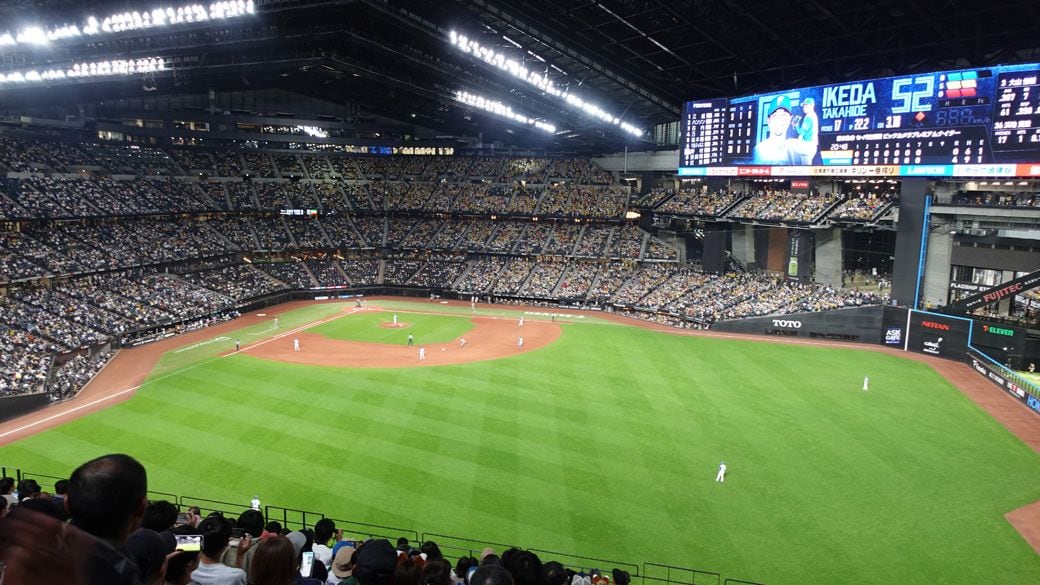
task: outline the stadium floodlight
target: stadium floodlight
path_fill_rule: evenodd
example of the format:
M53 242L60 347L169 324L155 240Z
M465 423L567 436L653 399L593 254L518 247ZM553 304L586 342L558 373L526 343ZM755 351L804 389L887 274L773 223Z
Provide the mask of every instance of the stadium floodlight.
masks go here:
M16 71L9 73L0 73L0 85L11 83L34 83L68 79L73 78L96 78L118 76L126 76L141 73L152 73L165 71L166 67L164 59L160 57L153 57L131 60L118 60L91 62L76 62L65 68L54 68L43 70Z
M313 126L297 126L296 128L300 131L307 135L314 137L323 138L329 138L329 135L327 131L319 127Z
M558 85L545 73L541 73L527 69L521 62L510 58L453 30L449 34L450 43L464 53L469 54L502 71L524 82L537 88L544 93L563 100L569 105L600 121L617 126L623 131L636 136L644 136L644 131L635 125L625 121L596 105L585 100L567 88ZM538 60L547 64L545 59L530 51L525 51ZM516 45L515 41L506 37L502 37L512 44ZM558 67L548 64L551 68L561 71Z
M499 101L468 93L464 91L456 91L455 96L456 101L511 120L520 123L534 127L548 133L556 133L556 126L543 120L517 113L509 106Z
M117 13L102 17L87 16L81 24L66 24L48 27L36 26L28 26L13 33L7 32L0 34L0 46L29 45L45 45L49 42L83 36L94 36L102 34L149 29L181 24L224 20L254 14L255 8L252 0L225 0L207 4L193 4L171 7L157 7L150 10Z

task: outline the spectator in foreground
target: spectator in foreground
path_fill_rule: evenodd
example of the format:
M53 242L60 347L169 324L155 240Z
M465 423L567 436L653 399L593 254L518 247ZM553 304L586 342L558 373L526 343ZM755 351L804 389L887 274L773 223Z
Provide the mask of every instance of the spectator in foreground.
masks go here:
M130 559L126 549L127 538L140 525L147 503L147 476L144 467L130 456L119 454L103 456L84 463L72 473L69 482L66 504L72 524L95 540L86 566L87 582L93 585L139 585L143 582L136 564Z
M255 544L263 533L264 519L262 512L250 509L243 512L239 517L234 527L243 529L244 535L249 535L251 539ZM247 550L240 565L236 565L237 549L238 542L234 545L227 548L222 558L222 563L228 566L240 566L246 572L247 580L251 577L249 573L252 557L255 553L256 547L252 546Z
M338 585L342 583L346 585L356 585L357 581L352 575L356 550L351 544L345 543L336 547L336 551L330 569L330 575L327 580L327 585Z
M511 574L503 567L494 563L482 565L474 572L469 581L469 585L513 585L513 580Z
M164 539L154 530L143 528L136 531L129 536L127 544L127 550L141 572L145 585L162 585L164 580L167 567L167 556L173 552Z
M168 559L164 585L188 585L191 581L191 575L199 565L199 551L180 551Z
M64 507L64 500L67 492L69 480L63 479L55 482L53 499L58 506Z
M386 539L368 540L358 549L352 576L356 577L359 585L391 585L396 567L397 552Z
M420 585L452 585L453 582L451 565L448 561L442 558L428 560L422 570L420 578Z
M0 481L0 496L7 500L9 507L15 506L18 502L18 498L13 492L15 485L15 478L3 477Z
M199 526L199 531L202 536L202 545L199 566L191 575L192 582L202 585L246 585L247 581L245 571L239 568L251 543L251 539L247 536L241 539L236 550L236 567L230 567L220 562L229 544L232 528L231 523L219 513L215 513L206 518Z
M304 578L299 575L298 564L295 554L295 546L289 538L281 536L272 536L260 542L250 564L251 585L293 585L297 584L312 585L321 585L316 579Z

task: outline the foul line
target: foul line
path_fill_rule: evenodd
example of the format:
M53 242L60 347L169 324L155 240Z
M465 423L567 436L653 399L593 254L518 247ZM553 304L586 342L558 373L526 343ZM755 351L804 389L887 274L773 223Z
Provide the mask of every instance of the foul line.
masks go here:
M135 391L144 386L213 362L217 360L231 356L251 348L257 347L318 325L326 323L358 312L356 308L351 308L350 310L328 318L317 321L286 331L280 335L245 346L240 351L214 357L152 379L147 380L138 385L115 392L83 404L72 407L39 420L5 432L0 433L0 440L6 437L32 428L104 402Z

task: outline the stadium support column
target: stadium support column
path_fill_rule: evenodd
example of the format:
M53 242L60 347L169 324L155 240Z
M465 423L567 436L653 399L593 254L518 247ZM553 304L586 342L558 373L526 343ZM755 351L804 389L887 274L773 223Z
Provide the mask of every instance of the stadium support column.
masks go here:
M701 261L703 270L708 273L721 274L725 272L726 266L726 253L729 242L729 223L707 222L704 227L703 251Z
M733 224L731 230L732 256L746 267L751 267L755 262L755 255L754 234L752 226L740 224Z
M843 232L841 228L815 230L815 281L836 288L841 288L842 283L843 237Z
M930 211L929 180L913 178L903 180L900 195L899 213L893 270L892 297L901 305L917 307L920 283L924 272L927 247L928 225Z

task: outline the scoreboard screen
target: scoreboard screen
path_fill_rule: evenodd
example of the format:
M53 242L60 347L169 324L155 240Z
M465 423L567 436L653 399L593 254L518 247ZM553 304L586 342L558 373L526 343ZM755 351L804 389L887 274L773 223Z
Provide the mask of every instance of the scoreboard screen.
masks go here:
M687 176L839 176L864 175L917 176L1040 176L1040 63L910 75L821 86L735 98L685 102L682 113L679 174Z

